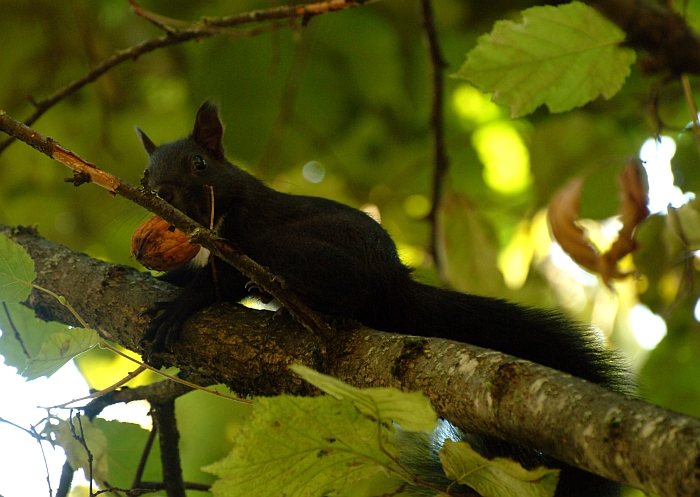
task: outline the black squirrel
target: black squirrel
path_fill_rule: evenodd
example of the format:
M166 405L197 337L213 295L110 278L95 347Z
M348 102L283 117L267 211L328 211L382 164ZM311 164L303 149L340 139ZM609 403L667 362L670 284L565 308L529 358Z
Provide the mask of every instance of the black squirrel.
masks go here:
M280 193L264 185L261 181L227 161L222 142L224 128L215 105L206 101L197 113L192 133L183 139L157 146L138 128L138 134L149 157L149 183L162 198L203 225L210 226L210 186L213 190L215 202L214 220L223 237L235 243L244 253L279 277L306 305L324 315L351 318L377 330L454 340L496 350L563 371L622 393L630 393L632 382L618 355L606 349L599 334L588 326L574 322L556 312L523 307L509 302L447 290L414 281L410 270L400 261L394 242L380 224L363 212L328 199ZM185 287L174 301L159 306L143 341L154 350L161 350L175 341L186 318L220 298L234 303L249 295L249 279L229 265L217 259L218 296L210 266L177 271L164 278ZM619 496L621 485L550 459L535 451L489 437L466 437L488 457L509 456L530 467L540 463L563 468L556 496L579 497Z

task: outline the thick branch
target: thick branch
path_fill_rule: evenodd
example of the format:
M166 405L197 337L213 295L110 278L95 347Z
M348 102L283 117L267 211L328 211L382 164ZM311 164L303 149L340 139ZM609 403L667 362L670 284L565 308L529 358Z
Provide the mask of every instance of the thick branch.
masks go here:
M193 316L186 324L177 350L165 357L178 366L227 384L235 391L259 395L308 394L311 389L287 369L287 364L302 363L360 387L394 386L406 390L423 390L439 413L466 431L477 431L535 447L566 462L653 493L669 496L697 496L700 485L700 421L622 396L560 372L495 352L454 342L389 334L359 327L339 331L322 355L323 344L287 316L271 317L271 313L250 310L237 305L218 304ZM63 295L105 337L134 350L147 321L140 314L156 301L172 298L174 288L134 269L105 263L45 240L29 229L11 230L0 226L0 231L24 246L37 263L38 284ZM73 318L53 298L34 291L26 303L43 318L74 324Z

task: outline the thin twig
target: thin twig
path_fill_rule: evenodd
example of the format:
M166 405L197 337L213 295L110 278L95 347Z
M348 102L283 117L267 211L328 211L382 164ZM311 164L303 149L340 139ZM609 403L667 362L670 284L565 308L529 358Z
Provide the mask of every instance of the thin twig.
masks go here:
M690 110L693 126L693 133L698 151L700 151L700 121L698 115L697 107L694 100L694 97L687 74L683 74L681 77L681 81L689 112Z
M80 434L78 435L74 424L72 415L70 416L68 421L73 437L82 445L86 452L88 465L88 474L85 475L89 482L89 495L93 496L93 462L94 458L92 453L88 447L85 439L83 426L82 423L82 418L80 412L77 412L76 417L77 418L80 430Z
M240 403L252 405L252 401L228 395L217 391L202 387L193 383L161 371L130 356L122 352L104 341L100 341L99 345L101 348L105 348L118 355L134 363L159 375L188 387L206 392L210 394Z
M431 0L421 0L421 4L423 19L423 26L428 43L432 70L433 93L431 117L431 127L433 139L434 163L432 194L432 206L427 218L431 225L431 235L429 251L439 272L440 261L437 255L437 249L439 230L437 225L439 212L442 202L442 193L444 180L449 166L444 140L443 106L444 92L444 79L443 74L446 64L441 54L434 19Z
M294 18L303 18L307 21L312 17L325 13L343 10L361 5L365 5L371 3L371 1L333 0L325 1L296 6L285 6L262 10L254 11L234 16L219 18L206 18L202 19L203 24L214 27L232 27L247 23Z
M141 483L143 475L149 455L151 451L157 432L157 425L154 423L152 428L150 432L137 467L134 478L131 488L133 489L140 488Z
M76 92L88 84L93 82L114 67L128 60L137 60L140 56L153 51L157 49L194 40L199 40L227 33L222 28L229 28L249 23L255 23L283 19L301 18L306 21L311 17L325 13L337 11L361 5L358 1L333 0L328 2L320 2L299 6L283 7L254 11L236 16L213 19L206 18L186 29L177 29L170 27L163 36L147 40L117 52L103 61L83 76L73 81L44 99L32 102L35 106L34 112L24 121L25 125L30 126L40 118L45 112L62 100ZM11 137L0 143L0 154L16 139Z
M299 322L308 330L323 339L327 339L332 336L332 329L317 313L313 311L292 292L287 289L267 270L248 257L232 244L199 224L160 198L128 183L84 160L55 141L18 122L0 110L0 130L19 139L48 156L57 160L75 171L75 185L87 182L93 182L105 188L112 194L118 194L156 214L188 235L193 243L199 244L210 250L213 254L231 265L253 281L261 290L277 299L290 313Z
M49 494L50 496L53 495L53 492L49 475L49 471L48 464L42 443L45 439L37 432L34 426L29 429L23 427L1 417L0 418L0 423L5 423L23 431L36 440L39 444L46 470L46 478L48 486Z
M119 491L124 492L130 497L136 497L141 495L153 493L154 491L163 490L167 487L163 482L157 482L145 481L140 483L141 487L132 489L124 489L113 487L98 491L94 495L95 497L102 494L111 492L112 493ZM191 490L203 492L209 492L211 488L211 484L206 484L191 482L184 482L184 488L187 490Z
M214 187L210 185L204 185L207 189L210 200L210 215L209 224L208 228L212 231L216 230L215 229L215 200ZM217 300L221 300L221 293L216 265L215 257L209 256L209 263L211 267L214 287Z
M31 356L26 348L23 340L13 321L8 308L7 303L3 301L2 303L4 311L15 338L20 345L24 354L28 360Z
M114 391L140 374L148 369L146 365L140 365L137 369L129 373L123 378L106 388L77 399L75 399L60 405L54 406L54 408L62 408L74 403L85 400L94 399L102 396Z

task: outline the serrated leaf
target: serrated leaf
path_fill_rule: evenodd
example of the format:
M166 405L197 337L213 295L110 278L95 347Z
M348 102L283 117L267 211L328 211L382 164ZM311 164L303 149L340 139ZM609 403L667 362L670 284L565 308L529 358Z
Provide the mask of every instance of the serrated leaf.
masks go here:
M34 269L34 262L24 248L4 235L0 235L0 301L15 303L23 302L29 295L32 288L30 283L33 282L37 275Z
M304 366L298 365L293 365L289 367L304 379L318 388L338 399L346 399L352 401L356 408L365 415L373 419L385 422L393 421L399 424L403 429L411 431L433 431L437 425L437 416L426 396L421 392L406 393L393 388L377 388L359 389L330 376L322 374Z
M283 395L278 397L256 399L251 417L236 436L234 448L227 457L202 469L221 477L210 489L216 497L250 496L263 497L271 496L305 497L338 495L359 479L371 477L379 471L393 464L392 459L380 448L380 444L395 458L396 450L389 440L389 431L378 427L377 422L369 419L358 411L350 401L341 401L329 396L310 398Z
M510 106L512 118L521 117L532 112L542 104L546 104L551 112L563 112L583 105L601 95L608 99L619 91L630 72L630 67L637 56L632 49L619 46L626 36L622 30L591 7L579 2L573 2L565 5L533 7L522 12L523 22L501 21L496 23L492 32L479 38L477 46L468 53L466 62L454 76L467 80L484 93L492 92L495 103Z
M469 486L485 497L553 497L559 477L559 470L541 467L531 470L527 470L512 460L504 458L486 459L471 448L468 442L454 442L448 439L444 443L439 455L447 477Z
M93 458L92 464L88 464L88 456L84 446L73 435L70 424L63 419L56 425L52 425L49 430L55 434L56 443L62 447L66 453L68 461L73 469L82 468L87 479L91 473L93 479L103 485L108 476L107 444L107 440L103 432L89 421L88 417L81 417L80 422L74 417L72 421L76 434L82 437Z
M0 308L0 330L4 331L0 339L0 355L5 356L5 364L17 368L18 372L22 372L26 367L28 358L38 356L44 342L53 334L67 329L66 325L54 322L46 322L35 317L34 311L19 304L11 304L6 304L9 317L4 308Z
M21 374L31 380L43 376L49 376L54 373L75 356L90 349L99 343L100 339L94 330L78 328L71 328L65 327L65 330L51 335L42 345L41 349L38 355L29 359L26 368Z

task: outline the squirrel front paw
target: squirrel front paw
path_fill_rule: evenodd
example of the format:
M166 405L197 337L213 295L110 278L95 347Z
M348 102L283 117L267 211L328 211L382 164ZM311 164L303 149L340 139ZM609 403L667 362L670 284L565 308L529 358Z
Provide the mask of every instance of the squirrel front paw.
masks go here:
M149 360L152 354L161 352L172 351L174 342L179 338L182 326L188 315L183 315L172 302L158 302L141 314L151 318L150 324L141 338L139 345L145 357Z

